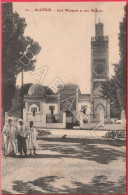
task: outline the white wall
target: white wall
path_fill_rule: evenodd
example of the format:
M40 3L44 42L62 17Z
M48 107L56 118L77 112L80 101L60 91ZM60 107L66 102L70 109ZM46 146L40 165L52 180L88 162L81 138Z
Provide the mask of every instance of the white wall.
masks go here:
M24 111L24 121L25 125L29 125L29 122L32 120L33 121L35 126L39 127L54 128L66 128L66 113L63 113L63 122L61 123L46 123L46 116L47 114L51 114L51 111L49 110L49 106L53 106L55 107L54 114L59 114L58 107L58 103L52 103L40 102L40 112L38 108L37 110L38 110L35 114L35 116L33 116L33 114L30 108L28 112L26 112L25 108ZM36 107L34 104L33 102L33 106ZM25 104L26 106L28 105L26 104Z
M87 112L87 114L91 113L89 112L90 108L90 102L88 101L79 101L78 104L78 111L82 110L81 109L81 106L87 106L88 107Z
M85 100L85 101L82 100L81 102L79 99L78 104L78 112L82 111L81 110L81 106L87 106L86 114L88 117L88 122L90 122L91 109L90 105L90 101Z
M40 112L38 108L36 113L35 114L35 115L34 117L32 111L31 113L31 108L29 110L27 113L25 109L24 112L24 121L27 122L31 121L31 120L35 122L41 122L46 123L46 114L51 114L51 111L49 110L49 106L55 106L54 114L58 114L58 103L50 103L40 102ZM32 107L34 106L35 107L36 107L33 102L33 106L32 105L30 106Z
M66 128L66 113L63 113L63 122L61 123L46 123L46 121L41 120L43 121L40 121L33 120L34 122L34 126L44 128ZM29 125L29 121L33 119L31 118L30 120L26 122L25 123L26 127L27 126Z

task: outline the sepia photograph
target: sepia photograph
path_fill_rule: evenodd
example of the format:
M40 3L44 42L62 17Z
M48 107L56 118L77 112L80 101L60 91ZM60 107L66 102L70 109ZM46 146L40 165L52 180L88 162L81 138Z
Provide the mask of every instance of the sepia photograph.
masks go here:
M114 194L127 194L126 144L127 98L127 5L126 1L58 2L15 2L2 2L1 7L2 13L1 44L2 62L1 67L2 71L1 80L1 158L1 194Z

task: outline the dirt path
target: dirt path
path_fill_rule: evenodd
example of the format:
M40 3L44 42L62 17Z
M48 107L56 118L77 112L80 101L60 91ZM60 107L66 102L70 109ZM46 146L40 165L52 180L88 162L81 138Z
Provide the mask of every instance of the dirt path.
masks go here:
M62 142L58 141L49 141L39 140L38 145L37 156L30 157L26 158L12 158L2 159L2 192L8 194L6 193L19 194L44 194L48 193L55 194L61 193L70 194L90 194L97 193L101 194L105 193L110 194L114 193L115 194L124 194L126 186L125 181L126 172L125 151L125 146L110 145L106 143L104 144L80 142L75 141L73 142L68 141Z

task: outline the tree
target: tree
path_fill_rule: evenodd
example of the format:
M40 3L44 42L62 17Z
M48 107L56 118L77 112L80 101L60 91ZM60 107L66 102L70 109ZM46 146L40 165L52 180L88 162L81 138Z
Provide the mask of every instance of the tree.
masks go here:
M54 95L55 94L52 89L46 86L44 86L46 95Z
M126 35L126 5L124 8L124 17L122 22L120 22L120 32L118 36L119 42L120 60L118 64L114 64L114 71L115 75L111 78L102 84L102 91L104 98L110 99L112 107L112 116L116 114L119 117L121 110L125 110L126 112L126 81L127 73L126 64L127 66L126 59L126 50L127 46ZM113 113L114 111L115 109L115 114Z
M12 102L11 107L8 113L8 115L13 116L11 115L15 116L19 116L21 119L21 112L22 98L22 88L21 88L17 86L15 92L13 99L12 97ZM23 87L23 94L26 95L28 94L28 91L30 87L32 84L33 83L26 83L28 84L24 84ZM24 104L23 107L25 106Z
M37 42L36 42L31 38L27 36L26 38L24 35L24 31L27 25L25 21L25 18L21 18L18 13L13 13L13 10L12 3L3 3L2 6L2 113L4 118L4 113L10 109L12 101L12 99L15 93L15 88L17 75L24 69L24 71L27 71L34 70L35 66L36 59L33 57L38 54L41 48ZM20 60L23 55L28 51L32 51L26 54L27 56L30 60L29 62L29 66L25 66L27 64L26 60L28 60L25 58L23 59L24 65L24 67Z
M115 74L117 86L117 95L119 100L120 106L120 107L126 111L126 93L127 85L126 87L127 83L126 85L127 77L127 61L126 57L127 51L127 39L126 32L127 34L126 29L127 29L126 26L127 22L126 24L127 19L126 16L127 16L126 11L126 5L124 8L124 17L122 22L120 22L120 32L118 37L119 41L120 57L120 61L118 65L115 65Z
M110 100L110 105L111 105L110 107L111 117L114 117L119 118L120 116L121 108L120 110L119 102L117 96L117 90L116 83L114 75L110 80L108 78L107 81L102 84L102 91L104 99Z

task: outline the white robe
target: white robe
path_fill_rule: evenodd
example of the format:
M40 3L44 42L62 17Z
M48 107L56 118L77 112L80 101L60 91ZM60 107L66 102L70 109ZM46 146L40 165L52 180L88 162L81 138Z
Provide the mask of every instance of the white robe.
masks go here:
M16 154L17 152L17 146L16 133L17 135L16 126L15 128L12 124L11 127L8 123L4 125L2 133L4 144L4 148L6 156L7 155L13 152Z
M27 146L29 150L32 149L36 149L37 147L37 135L38 133L36 129L34 128L36 127L30 127L32 128L28 127L27 131L28 135L27 142L28 142Z

